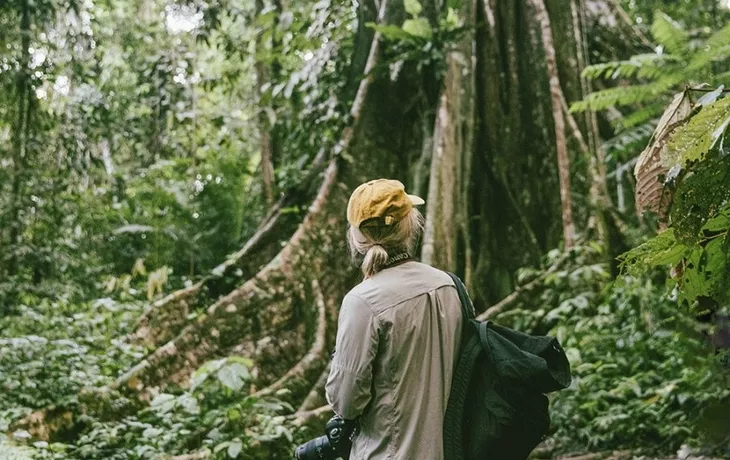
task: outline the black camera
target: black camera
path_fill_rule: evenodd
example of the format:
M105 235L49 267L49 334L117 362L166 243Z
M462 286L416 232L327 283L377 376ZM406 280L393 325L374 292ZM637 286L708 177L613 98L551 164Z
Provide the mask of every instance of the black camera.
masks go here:
M346 420L336 415L327 422L325 428L325 435L319 437L311 440L299 446L294 453L297 460L333 460L339 458L348 460L352 441L356 432L356 422L352 421Z

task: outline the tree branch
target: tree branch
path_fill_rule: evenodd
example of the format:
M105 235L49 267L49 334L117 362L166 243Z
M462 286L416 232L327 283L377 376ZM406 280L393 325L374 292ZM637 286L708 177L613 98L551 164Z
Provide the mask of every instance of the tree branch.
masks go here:
M297 412L304 412L313 409L318 401L321 397L321 394L326 384L330 371L330 364L329 362L323 371L298 409Z
M319 417L333 411L329 405L325 405L316 409L308 411L302 412L298 412L290 416L289 415L289 419L295 426L300 427L304 425L311 420L315 418Z
M483 321L491 319L501 313L516 300L518 299L523 292L531 289L540 283L550 274L556 272L569 257L571 253L565 252L562 257L555 262L546 270L537 277L526 284L519 287L514 291L496 304L488 308L478 316L476 320Z
M180 455L169 457L168 456L169 460L201 460L209 458L211 456L211 452L208 449L188 454Z
M561 106L562 110L571 129L571 133L578 143L581 149L586 156L591 156L591 150L585 140L575 119L569 109L564 93L561 87L560 92Z

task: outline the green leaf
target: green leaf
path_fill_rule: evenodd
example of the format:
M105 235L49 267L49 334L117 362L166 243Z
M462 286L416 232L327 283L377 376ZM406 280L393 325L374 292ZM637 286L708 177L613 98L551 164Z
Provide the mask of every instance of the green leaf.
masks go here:
M459 26L459 18L458 14L456 10L452 8L448 8L447 16L444 22L448 29L453 29Z
M226 359L219 359L206 362L203 366L196 370L191 379L191 390L194 390L198 387L208 378L210 374L221 368L221 366L225 363Z
M159 413L164 414L172 410L175 405L176 400L175 396L171 394L161 393L155 397L151 403L151 407L155 409Z
M238 438L234 438L230 443L228 447L227 453L230 459L231 458L237 458L241 451L243 446L242 441Z
M654 53L645 53L636 55L627 60L604 63L593 64L586 67L582 72L582 76L592 80L601 78L610 79L645 78L650 79L654 79L661 75L663 69L668 65L679 61L676 57L670 55Z
M414 19L409 19L404 22L402 29L410 35L428 40L432 38L432 30L430 24L426 18L418 18Z
M374 23L369 23L365 25L382 34L384 39L392 41L407 40L413 39L411 38L413 37L401 28L395 25L378 25Z
M686 259L683 275L680 281L680 290L681 298L691 304L698 297L710 294L710 284L705 276L703 267L707 264L707 255L703 247L698 250L694 250Z
M662 156L663 163L670 168L678 164L683 167L692 162L701 161L707 153L723 135L730 121L730 98L724 98L705 106L686 123L675 131L668 142L666 150Z
M686 66L687 72L695 72L707 67L713 62L721 61L730 56L730 23L710 36L701 48L697 51L692 53L690 61Z
M648 262L653 266L657 266L672 265L677 263L683 258L686 253L687 249L683 244L677 244L676 245L659 252L648 258Z
M707 220L702 229L710 232L717 232L727 230L730 226L730 209L726 208L716 216Z
M656 11L654 18L654 22L652 25L652 34L656 41L661 45L669 52L675 54L682 54L686 53L689 40L689 35L679 24L670 17L661 11Z
M606 109L610 107L626 105L651 101L661 94L668 90L674 82L662 81L642 85L628 86L619 86L598 91L588 94L583 100L572 103L570 109L571 112L580 112L588 110L597 111Z
M407 13L415 17L417 17L422 11L422 5L416 0L404 0L404 7Z
M669 228L646 242L622 255L621 267L623 272L632 275L639 275L654 267L676 264L684 257L687 251L687 247L677 242L673 228Z
M216 445L216 446L213 450L214 453L218 453L227 448L230 444L229 440L221 443Z
M242 364L248 368L252 368L254 365L254 361L249 358L240 356L230 356L226 359L228 363L238 363Z
M243 386L244 380L247 380L251 377L247 367L239 363L231 363L218 370L217 376L220 382L225 386L235 391L240 390Z

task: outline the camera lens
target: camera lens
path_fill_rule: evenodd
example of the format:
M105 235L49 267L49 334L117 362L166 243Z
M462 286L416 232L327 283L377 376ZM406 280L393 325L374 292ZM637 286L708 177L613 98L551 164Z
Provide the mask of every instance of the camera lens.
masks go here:
M295 458L298 460L314 460L327 459L332 450L327 436L320 436L298 447L295 452Z

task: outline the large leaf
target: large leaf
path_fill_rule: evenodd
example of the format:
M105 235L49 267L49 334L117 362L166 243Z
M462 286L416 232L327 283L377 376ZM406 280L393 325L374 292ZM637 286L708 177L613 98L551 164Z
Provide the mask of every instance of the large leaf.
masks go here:
M730 198L730 156L723 156L714 152L706 160L694 165L675 190L670 215L670 219L678 240L690 244L694 244L705 238L707 232L722 231L717 225L717 221L714 222L714 231L704 227L710 219L717 217L725 209Z
M666 148L662 153L662 160L666 167L671 168L678 165L683 168L690 163L703 160L705 155L723 135L730 121L730 98L724 98L705 106L685 124L677 129L671 136Z
M208 377L214 372L218 370L225 364L226 360L225 358L221 359L209 361L204 364L194 372L191 378L191 390L194 390L207 380Z
M629 275L640 275L654 267L673 265L679 262L687 254L688 249L684 244L678 243L675 237L674 229L669 228L642 244L624 254L620 257L622 270Z
M422 5L416 0L404 0L404 7L407 13L415 17L421 13L422 9Z
M663 94L673 86L675 82L662 80L661 82L654 82L642 85L628 86L619 86L598 91L588 94L583 100L572 103L570 109L571 112L580 112L588 110L597 111L604 110L610 107L634 104L651 101Z
M382 35L384 39L393 41L404 40L410 40L413 38L412 35L407 32L400 27L393 25L379 25L375 23L367 23L366 26L371 28L378 32Z
M730 24L728 24L708 38L703 47L696 52L692 53L690 60L686 68L687 72L695 72L706 67L714 61L721 61L730 56Z
M651 211L664 216L668 202L668 197L663 184L669 169L662 162L662 152L669 136L679 123L683 122L690 115L692 107L688 92L684 91L676 94L658 122L649 144L639 157L634 169L634 174L637 181L635 195L637 212Z
M419 17L414 19L409 19L404 22L402 29L410 35L428 40L432 37L432 30L430 24L426 18Z
M236 438L232 440L228 446L227 455L228 453L229 458L237 458L241 451L243 446L242 441L238 438Z
M582 72L582 76L589 79L593 79L604 78L609 79L644 78L653 79L660 75L665 64L678 61L676 57L670 55L655 53L646 53L633 56L627 60L609 62L590 65L584 68Z
M250 379L250 374L248 368L244 365L240 363L229 363L218 370L217 376L220 382L225 386L235 391L239 390L243 387L244 381Z

